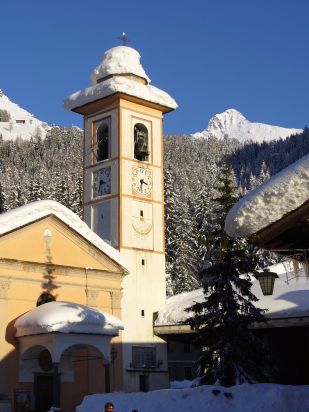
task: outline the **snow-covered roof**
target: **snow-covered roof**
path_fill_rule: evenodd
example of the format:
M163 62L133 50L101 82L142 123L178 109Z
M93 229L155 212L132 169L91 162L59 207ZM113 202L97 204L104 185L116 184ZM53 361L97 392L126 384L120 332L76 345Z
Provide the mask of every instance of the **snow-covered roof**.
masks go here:
M247 194L234 205L228 214L225 223L225 230L230 236L239 237L247 237L265 228L301 206L309 200L309 154L302 158L281 171Z
M53 332L70 333L100 334L105 335L117 335L120 329L123 329L123 325L119 319L112 315L102 311L79 304L71 302L59 301L53 301L37 307L24 314L17 319L15 323L17 337Z
M298 277L295 277L294 267L291 261L270 266L271 271L277 273L279 277L275 282L273 295L265 296L263 295L258 281L254 278L252 279L253 283L252 290L253 294L259 299L255 304L258 308L267 309L266 317L270 319L289 318L304 316L309 316L309 280L301 270L297 273ZM185 311L185 309L191 306L196 302L202 302L204 299L203 289L202 288L189 292L185 292L171 297L167 300L165 305L159 310L157 319L155 323L156 326L171 325L176 325L187 320L194 313Z
M134 77L124 76L131 74L145 79L147 83L150 81L139 62L140 54L135 50L125 46L121 46L108 50L104 55L103 62L96 68L92 74L92 81L94 85L85 89L74 93L64 100L64 107L69 110L73 110L84 105L109 96L119 93L139 98L146 101L160 105L172 110L177 107L175 100L166 92L148 84L143 84ZM106 79L96 84L97 80L101 79L102 77Z
M93 71L91 75L91 80L92 84L96 84L98 80L110 75L119 74L132 74L140 77L145 79L146 83L150 83L150 79L145 72L140 62L140 54L134 49L130 47L124 46L118 46L108 50L104 53L103 58L101 64L96 67Z
M131 79L124 77L112 77L102 82L72 94L64 102L64 107L69 110L72 110L81 106L112 95L116 93L121 93L139 98L172 109L174 109L178 106L173 98L165 92L153 86L143 84Z
M36 201L4 213L0 215L0 236L17 229L20 227L27 225L44 217L52 214L58 218L84 238L121 266L127 271L129 270L121 254L115 249L103 240L89 228L87 224L80 219L77 215L67 208L59 203L51 200L43 200L41 201Z

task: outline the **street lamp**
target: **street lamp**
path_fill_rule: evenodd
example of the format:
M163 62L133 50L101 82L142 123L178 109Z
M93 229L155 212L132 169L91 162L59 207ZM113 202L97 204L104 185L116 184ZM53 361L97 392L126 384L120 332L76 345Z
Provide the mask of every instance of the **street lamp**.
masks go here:
M272 295L273 293L275 279L279 277L278 276L275 272L272 272L268 269L264 269L263 272L256 272L254 273L254 277L259 281L262 291L263 295Z

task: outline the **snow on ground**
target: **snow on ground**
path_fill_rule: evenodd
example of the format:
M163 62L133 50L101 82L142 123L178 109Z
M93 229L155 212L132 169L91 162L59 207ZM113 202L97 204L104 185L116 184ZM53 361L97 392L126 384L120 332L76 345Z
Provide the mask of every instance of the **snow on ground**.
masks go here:
M0 90L0 110L6 110L10 115L10 121L8 122L0 121L0 134L4 140L14 140L19 137L25 140L29 140L31 136L32 137L38 135L42 138L45 138L47 131L51 128L46 123L41 121L37 119L31 114L27 111L23 109L18 105L14 103Z
M278 274L279 278L275 282L274 291L273 295L265 296L263 295L258 281L254 278L252 278L253 285L251 290L259 300L255 305L260 308L267 309L266 317L271 319L280 318L289 318L301 316L309 316L309 280L306 276L303 270L296 271L291 260L272 266L268 269ZM175 325L184 321L194 314L191 312L187 312L185 309L191 306L196 302L202 302L204 299L203 289L201 288L190 292L185 292L168 298L164 306L160 308L155 324L156 326L169 325Z
M309 185L309 155L306 155L278 173L250 192L237 202L228 213L225 223L225 230L230 236L241 237L245 237L253 234L277 221L290 212L301 206L308 201Z
M226 411L227 412L305 412L309 411L309 386L288 386L272 384L244 384L229 388L225 388L217 386L201 386L196 388L186 389L175 389L155 391L146 393L132 393L126 394L122 393L102 394L91 395L85 397L81 405L77 407L76 412L102 412L106 402L112 402L115 406L115 412L130 412L135 409L139 412L218 412ZM213 390L220 390L216 397L212 392Z
M1 214L0 217L0 235L4 234L35 221L43 217L53 214L108 256L128 271L127 265L124 260L122 255L118 251L103 240L95 233L91 230L85 222L80 219L77 215L67 208L59 203L51 200L44 200L28 203L28 204Z
M229 109L224 112L216 115L211 118L206 129L204 131L195 133L192 136L196 138L207 139L213 137L220 139L227 137L236 139L241 142L245 142L249 140L256 141L256 142L269 141L283 139L293 134L301 133L303 129L287 128L260 123L249 122L241 113L234 109Z
M189 388L193 386L198 386L196 385L192 385L193 381L189 380L184 380L180 381L170 381L170 388L173 389L182 389Z
M15 325L17 331L16 336L25 336L37 334L53 332L70 333L85 333L89 334L118 335L119 330L124 328L119 319L112 315L102 311L79 304L71 302L57 301L53 301L39 306L24 314L16 320Z

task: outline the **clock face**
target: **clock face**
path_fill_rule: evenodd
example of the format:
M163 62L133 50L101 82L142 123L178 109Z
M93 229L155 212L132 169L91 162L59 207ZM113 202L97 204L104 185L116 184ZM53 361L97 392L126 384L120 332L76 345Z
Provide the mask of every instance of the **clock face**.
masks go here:
M111 169L110 167L106 167L99 170L93 173L93 197L103 196L111 193Z
M144 196L150 194L152 190L152 172L150 169L142 167L133 167L132 172L132 187L133 191L140 195Z

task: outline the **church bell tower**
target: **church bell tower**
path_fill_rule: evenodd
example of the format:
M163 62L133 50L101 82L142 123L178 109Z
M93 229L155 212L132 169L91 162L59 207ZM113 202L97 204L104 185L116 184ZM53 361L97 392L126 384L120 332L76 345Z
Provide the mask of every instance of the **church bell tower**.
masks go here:
M101 64L94 69L91 76L92 86L71 95L65 100L65 107L84 116L84 219L94 232L121 252L131 271L123 280L123 292L121 300L122 319L124 326L119 347L121 361L122 381L118 388L126 391L151 390L168 387L166 345L161 339L153 334L153 314L165 303L165 255L164 222L163 149L162 121L163 114L177 108L176 103L167 93L149 84L150 80L140 63L140 55L135 49L125 46L117 46L105 52Z

